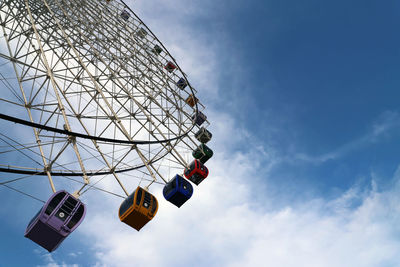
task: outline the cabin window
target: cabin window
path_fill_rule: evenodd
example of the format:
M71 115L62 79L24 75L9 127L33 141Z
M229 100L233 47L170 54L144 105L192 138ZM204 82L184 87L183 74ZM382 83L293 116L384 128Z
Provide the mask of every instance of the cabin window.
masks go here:
M151 201L151 194L145 191L144 194L145 192L144 196L144 200L143 205L145 208L149 208Z
M199 168L200 168L201 171L204 171L204 165L200 164Z
M179 187L177 188L181 187L181 186L183 183L184 182L182 177L181 176L177 176L175 179L174 183L174 187Z
M82 205L80 205L78 209L71 219L67 225L67 227L71 229L80 221L83 216L84 212L84 206Z
M165 196L167 196L174 190L175 186L175 180L174 180L170 181L170 182L166 184L165 189Z
M152 199L152 206L151 213L154 214L157 208L157 202L154 196Z
M57 217L63 221L65 221L72 213L75 207L78 202L76 199L71 196L69 196L63 203L59 210L56 213L56 217Z
M184 173L186 177L187 176L189 175L191 171L190 168L187 168Z
M187 190L188 194L191 195L192 195L193 191L193 188L189 182L188 183L186 186L185 190Z
M134 195L134 193L132 194L127 198L124 201L121 205L120 207L119 214L121 216L133 205L133 201L135 193Z
M65 197L66 193L64 192L60 192L60 193L53 197L53 198L48 205L45 211L45 214L50 215L52 212L62 200Z
M140 188L138 188L136 200L136 205L140 205L142 196L142 189Z
M194 170L196 167L196 160L192 162L189 166L189 168L190 172Z
M185 173L186 176L190 175L190 174L196 167L196 161L192 161L191 163L186 170Z

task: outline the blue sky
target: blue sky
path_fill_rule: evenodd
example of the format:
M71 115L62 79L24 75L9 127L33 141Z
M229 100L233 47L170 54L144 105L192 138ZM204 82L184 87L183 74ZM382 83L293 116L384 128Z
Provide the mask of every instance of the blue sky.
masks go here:
M216 154L209 164L210 179L199 187L190 203L178 210L163 201L156 219L139 233L134 233L119 223L115 215L120 200L111 198L101 207L97 204L104 195L89 195L84 200L90 208L83 225L51 256L22 236L26 225L41 205L7 190L0 189L3 204L0 234L0 266L129 266L130 261L139 266L398 266L400 243L399 174L400 126L399 91L400 49L399 22L400 4L395 1L296 1L292 0L270 1L187 1L137 0L127 2L171 52L198 91L209 117L214 138L210 144ZM16 218L7 218L8 213L14 213Z
M219 86L228 88L227 97L239 98L239 101L232 101L232 107L242 126L249 130L256 138L273 146L282 156L295 158L297 154L305 154L312 157L317 157L337 150L361 138L373 130L374 125L397 120L398 105L396 97L399 80L398 76L399 38L393 30L399 26L397 18L399 7L395 2L378 3L374 1L337 1L329 3L318 1L286 1L272 2L252 1L238 4L235 10L226 10L227 14L219 29L232 38L224 64L229 64L230 56L234 56L245 76L233 85L223 80ZM398 149L394 141L398 134L398 125L394 125L390 131L370 144L363 142L344 152L340 160L315 165L297 161L283 166L275 174L281 177L285 176L290 182L313 183L323 195L337 187L343 190L353 184L359 175L368 175L372 168L389 177L397 167L395 154ZM223 77L229 80L232 75L229 66L227 71L222 70ZM225 109L227 105L220 105L221 109ZM321 184L321 175L325 178Z

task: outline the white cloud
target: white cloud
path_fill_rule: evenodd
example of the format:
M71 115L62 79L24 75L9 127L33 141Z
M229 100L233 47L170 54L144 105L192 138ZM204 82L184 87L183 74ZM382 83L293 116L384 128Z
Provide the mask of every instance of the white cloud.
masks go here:
M290 158L286 160L293 161L301 161L313 163L318 164L323 163L330 160L335 160L348 154L356 150L378 142L383 140L395 130L399 130L400 126L400 116L398 112L390 111L384 111L371 125L369 131L365 134L347 143L346 143L334 150L320 155L315 156L302 153L295 153L294 157Z
M137 266L369 266L395 266L400 259L397 252L400 248L400 243L396 237L400 234L399 219L399 184L387 191L378 192L375 185L369 190L355 186L334 200L329 201L318 199L277 209L268 209L276 200L265 192L265 203L255 202L253 194L257 186L253 179L257 174L259 153L255 152L246 154L236 153L211 165L212 175L195 189L194 197L180 209L174 207L157 194L160 204L160 209L155 219L138 232L119 222L116 214L117 208L87 218L81 233L96 241L95 250L99 266L129 266L133 263ZM398 181L400 177L397 173L394 179Z
M211 108L208 113L212 119L211 127L214 137L210 144L215 151L215 156L207 165L210 170L210 176L196 188L192 198L180 210L164 200L158 187L153 188L160 204L157 216L138 233L119 221L117 214L120 200L100 193L84 195L84 200L89 209L86 219L75 234L86 240L91 240L94 245L90 248L97 262L95 266L278 266L395 266L400 260L398 254L400 243L397 238L400 232L399 223L399 184L387 191L378 191L374 185L371 191L355 186L334 200L314 199L304 203L295 203L284 208L266 191L261 204L254 192L259 192L260 169L267 169L280 160L276 157L273 149L265 144L258 144L249 132L239 127L235 119L230 114L214 112ZM199 37L184 38L191 32L183 25L170 27L164 24L172 7L183 1L153 1L142 1L141 5L151 8L158 5L152 19L161 40L168 42L168 48L194 80L194 85L202 95L205 91L215 98L220 94L216 86L218 79L216 53L213 47L206 46L206 40ZM46 267L73 266L63 262L59 263L49 254L45 254L44 258ZM390 124L377 124L373 131L373 136L382 135ZM197 11L198 5L191 1L191 6L178 15L187 16ZM340 151L331 155L327 154L323 158L338 157ZM235 146L241 146L240 150L233 151ZM394 179L398 181L400 175L396 174Z
M64 262L62 262L60 263L56 261L50 253L44 253L46 254L42 254L41 256L43 259L45 263L45 265L39 265L36 267L79 267L79 265L77 264L68 264ZM35 250L35 253L41 253L39 252Z
M282 208L275 198L266 191L263 196L264 202L260 203L254 192L260 193L258 186L260 169L268 167L281 160L276 157L273 149L254 142L251 133L238 127L238 123L228 114L209 111L212 116L214 139L211 144L217 154L207 165L210 170L210 177L197 187L193 196L182 208L178 209L163 199L159 187L155 192L160 204L158 215L138 233L119 221L117 215L119 200L103 201L101 207L95 197L86 200L92 210L78 231L86 239L94 240L95 245L92 249L97 260L96 266L281 266L395 266L400 260L397 252L400 248L400 243L396 238L399 234L398 186L386 191L378 191L374 185L371 190L354 186L334 200L314 199ZM177 21L167 19L169 11L157 6L152 14L152 24L156 27L155 34L162 33L161 40L167 43L173 55L177 54L178 63L183 60L182 68L193 74L195 81L218 81L215 59L215 52L211 51L204 52L205 40L197 38L192 42L184 38L189 30L183 25L177 26ZM211 63L208 69L201 69L196 73L196 61L205 56ZM324 158L336 157L354 147L351 143L340 151ZM388 128L377 125L372 135L379 135ZM241 143L242 149L235 150L231 149ZM144 2L140 4L150 9L150 3ZM161 0L153 4L165 7ZM193 46L188 50L181 48L189 44ZM171 25L163 25L163 21L171 21ZM181 1L167 2L173 6ZM184 10L193 10L194 5ZM400 175L396 175L394 179L398 181ZM175 40L185 40L182 44Z

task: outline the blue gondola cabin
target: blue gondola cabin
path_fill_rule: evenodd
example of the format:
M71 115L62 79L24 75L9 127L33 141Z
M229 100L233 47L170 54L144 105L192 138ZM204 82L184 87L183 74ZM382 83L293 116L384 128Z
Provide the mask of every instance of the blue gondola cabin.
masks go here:
M200 111L197 112L197 113L192 116L192 120L199 126L200 126L207 120L207 116Z
M119 209L119 216L120 220L138 231L145 225L154 217L157 212L158 208L158 203L156 198L151 194L142 188L137 186L137 189L123 201Z
M198 160L196 158L189 166L185 168L184 172L184 176L195 184L198 185L207 177L209 172L207 167Z
M123 10L120 15L122 19L124 19L126 22L130 17L130 15L128 11L127 10Z
M28 225L24 235L50 252L54 251L62 242L62 241L78 227L83 220L86 212L85 205L78 199L77 199L67 192L62 190L53 194L37 214L33 218Z
M163 194L166 200L178 207L180 207L189 199L190 199L193 193L193 188L191 184L185 179L179 175L176 175L175 177L166 184L163 190Z
M199 160L200 160L200 162L204 164L213 156L213 152L209 147L204 144L200 144L192 153L193 157Z
M173 71L178 67L173 63L174 62L168 61L166 65L164 67L167 71L171 73Z
M187 82L183 77L179 79L177 83L177 87L181 89L182 90L187 86Z
M199 130L199 131L196 132L195 137L197 140L204 144L211 140L212 136L211 132L210 132L206 129L203 127L202 126Z

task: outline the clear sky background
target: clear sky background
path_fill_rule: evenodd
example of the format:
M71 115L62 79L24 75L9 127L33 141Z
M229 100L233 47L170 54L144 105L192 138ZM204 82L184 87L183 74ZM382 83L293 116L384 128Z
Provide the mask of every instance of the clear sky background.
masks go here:
M214 139L209 143L216 156L207 163L211 175L196 190L192 199L179 209L162 200L161 187L154 190L161 204L157 216L140 233L119 222L117 215L120 200L92 192L83 199L90 209L83 224L51 255L23 236L26 225L41 205L0 187L2 207L0 211L0 266L280 266L400 266L400 171L399 167L400 135L400 34L400 3L396 1L344 0L330 1L310 0L248 1L138 0L126 2L160 39L175 58L199 93L199 97L206 106Z

